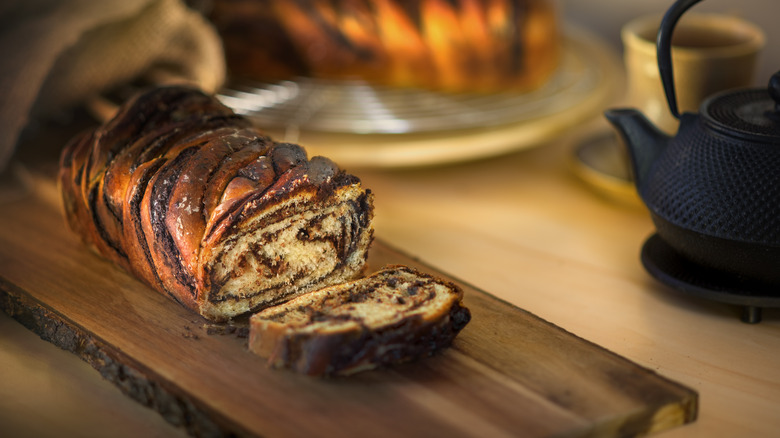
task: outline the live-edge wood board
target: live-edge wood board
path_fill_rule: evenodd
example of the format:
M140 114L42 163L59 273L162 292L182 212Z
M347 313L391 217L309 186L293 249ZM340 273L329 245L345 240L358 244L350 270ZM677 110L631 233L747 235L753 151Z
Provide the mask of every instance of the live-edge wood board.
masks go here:
M249 352L240 327L214 325L146 286L85 248L66 226L58 206L51 200L55 188L51 182L42 196L30 194L3 203L0 210L0 308L46 340L81 357L133 399L159 412L165 419L196 436L265 436L269 437L356 436L492 437L511 436L636 436L694 422L698 405L697 393L480 290L437 271L377 239L370 252L369 263L372 270L389 263L406 264L452 280L465 289L464 303L472 311L472 320L449 349L424 360L344 378L318 379L267 368L263 360Z

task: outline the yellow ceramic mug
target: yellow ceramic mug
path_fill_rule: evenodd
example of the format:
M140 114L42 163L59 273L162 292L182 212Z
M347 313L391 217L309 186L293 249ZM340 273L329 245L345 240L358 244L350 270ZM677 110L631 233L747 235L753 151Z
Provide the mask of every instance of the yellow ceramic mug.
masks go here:
M720 14L688 14L681 18L674 30L672 41L672 60L677 102L680 112L697 111L702 100L719 91L735 88L752 87L758 56L765 43L765 36L761 29L749 22L738 17ZM677 131L678 122L670 112L661 82L656 55L656 37L662 16L644 16L631 21L623 27L621 35L624 46L624 59L628 81L628 96L629 104L636 107L660 128L670 133Z

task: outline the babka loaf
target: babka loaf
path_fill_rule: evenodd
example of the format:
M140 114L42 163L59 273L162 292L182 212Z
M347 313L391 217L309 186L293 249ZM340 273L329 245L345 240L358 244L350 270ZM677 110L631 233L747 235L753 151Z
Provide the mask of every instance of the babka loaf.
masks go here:
M451 92L525 91L536 88L549 79L559 62L561 43L557 12L551 0L214 0L207 14L222 37L229 71L232 76L265 81L288 79L298 76L332 79L360 79L376 84L430 89Z
M314 376L349 375L360 371L411 360L429 355L440 348L449 346L454 338L470 320L470 311L461 305L463 293L456 285L404 266L389 266L367 277L305 294L283 304L261 311L250 318L249 350L268 358L269 366L288 369Z
M96 251L159 290L211 320L220 321L282 302L304 292L352 279L362 273L372 236L373 196L356 177L342 171L331 161L322 157L309 158L299 145L274 142L212 97L192 88L174 86L157 88L134 97L121 106L116 116L101 127L76 137L62 150L59 179L68 224Z

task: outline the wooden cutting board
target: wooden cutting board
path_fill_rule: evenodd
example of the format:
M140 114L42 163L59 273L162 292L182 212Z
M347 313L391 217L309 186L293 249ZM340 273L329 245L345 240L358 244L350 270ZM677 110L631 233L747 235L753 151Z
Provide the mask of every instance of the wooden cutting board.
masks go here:
M0 208L0 308L45 339L81 357L130 396L196 436L259 435L272 437L313 436L518 436L629 436L663 430L695 420L698 401L696 392L603 349L529 313L437 271L377 240L372 248L369 261L372 270L388 263L406 264L455 281L465 289L464 303L472 312L472 320L448 350L427 359L389 369L368 372L345 378L322 380L267 368L262 359L246 351L246 339L231 327L213 325L88 251L67 228L56 203L53 183L46 182L43 191L2 201Z

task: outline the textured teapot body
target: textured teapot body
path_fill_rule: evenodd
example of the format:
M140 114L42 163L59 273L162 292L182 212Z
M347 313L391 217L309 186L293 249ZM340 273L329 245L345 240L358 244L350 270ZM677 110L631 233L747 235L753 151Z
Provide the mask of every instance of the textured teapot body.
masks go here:
M687 113L682 116L679 130L651 165L647 176L639 183L638 190L642 199L652 213L680 227L706 235L720 238L780 246L780 145L765 143L743 142L708 128L704 119L697 115Z
M780 144L747 142L714 129L702 116L686 113L681 116L679 130L652 162L643 164L648 167L645 177L637 183L638 193L649 210L660 237L681 254L701 265L727 271L761 281L780 285Z

